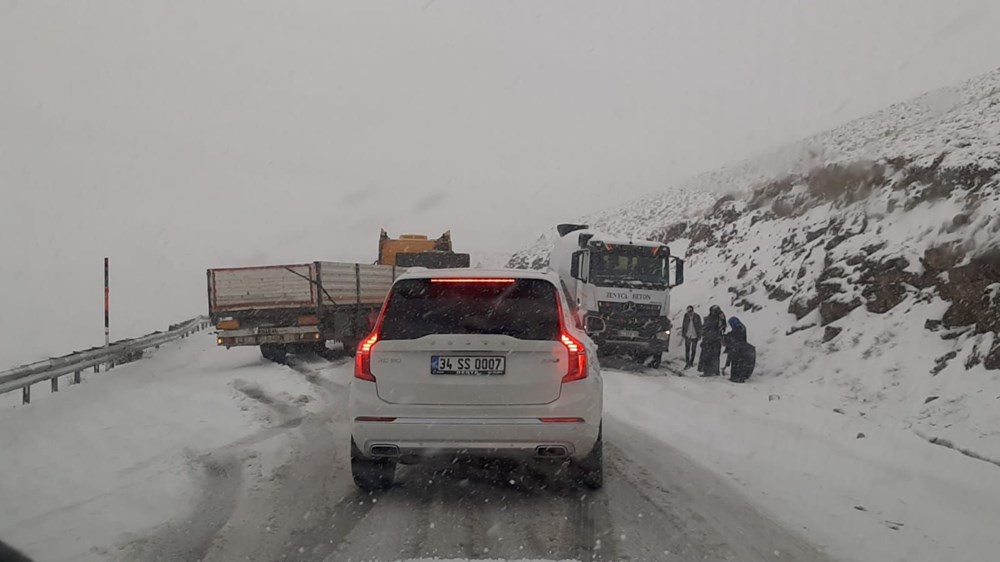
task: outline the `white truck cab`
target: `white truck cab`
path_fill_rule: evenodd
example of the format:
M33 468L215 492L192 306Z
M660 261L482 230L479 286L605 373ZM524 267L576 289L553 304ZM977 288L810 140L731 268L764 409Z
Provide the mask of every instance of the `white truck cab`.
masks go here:
M585 225L563 224L557 227L560 236L551 253L550 266L559 276L570 299L575 301L581 322L589 336L596 342L602 354L624 352L633 356L636 360L654 368L660 365L662 353L668 349L671 328L670 313L670 289L683 283L684 261L671 255L668 246L658 242L643 240L631 240L614 237L590 229Z

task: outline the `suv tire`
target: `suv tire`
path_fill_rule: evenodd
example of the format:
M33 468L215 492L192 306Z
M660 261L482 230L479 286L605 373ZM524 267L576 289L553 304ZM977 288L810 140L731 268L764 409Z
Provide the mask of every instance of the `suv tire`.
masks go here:
M351 442L351 470L353 479L357 487L365 491L374 491L387 489L393 485L395 473L396 461L364 458L352 437Z
M582 460L577 463L578 475L579 480L585 487L595 490L603 488L603 424L602 422L597 439L590 453Z

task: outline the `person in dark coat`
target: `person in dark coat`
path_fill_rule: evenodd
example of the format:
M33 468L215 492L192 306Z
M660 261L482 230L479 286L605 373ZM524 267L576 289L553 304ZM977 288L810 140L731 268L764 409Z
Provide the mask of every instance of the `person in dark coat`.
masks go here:
M748 343L746 327L738 318L734 317L729 319L730 332L725 337L725 342L727 358L724 369L730 367L730 381L740 383L745 382L752 372L755 362L755 348Z
M693 306L688 306L683 319L681 334L684 342L685 350L685 369L693 367L696 357L698 343L701 337L702 325L702 319L694 310Z
M720 372L720 364L723 339L726 329L726 318L718 305L712 305L703 323L702 330L701 356L698 369L703 377L718 376Z

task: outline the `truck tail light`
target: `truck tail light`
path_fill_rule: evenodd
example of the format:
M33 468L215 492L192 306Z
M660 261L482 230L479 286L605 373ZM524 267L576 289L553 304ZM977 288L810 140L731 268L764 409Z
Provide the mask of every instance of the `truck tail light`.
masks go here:
M355 357L355 378L372 382L376 382L371 370L371 356L372 348L378 340L378 333L374 332L359 344Z

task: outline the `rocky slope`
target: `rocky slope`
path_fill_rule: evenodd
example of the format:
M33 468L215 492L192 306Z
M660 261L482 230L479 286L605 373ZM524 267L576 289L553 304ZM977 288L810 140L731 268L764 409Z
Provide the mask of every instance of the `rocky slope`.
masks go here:
M856 415L881 416L889 423L906 423L927 439L988 458L1000 458L1000 154L1000 70L955 87L927 94L766 156L703 176L626 206L582 219L612 233L658 238L688 252L688 282L677 291L675 303L706 306L713 301L744 320L758 349L760 377L805 377L816 384L815 399ZM511 258L511 266L544 267L553 232Z

